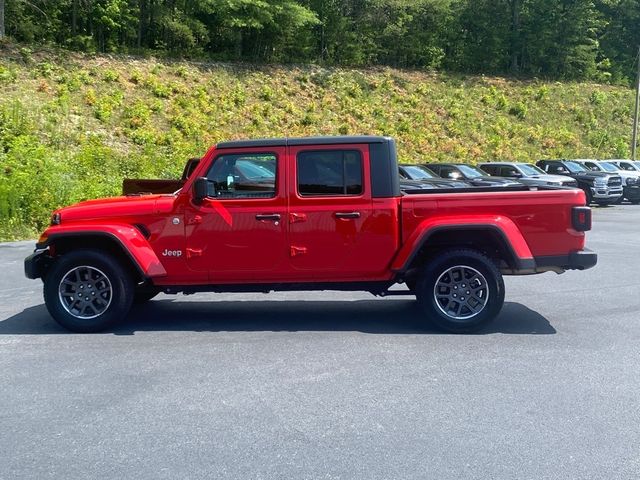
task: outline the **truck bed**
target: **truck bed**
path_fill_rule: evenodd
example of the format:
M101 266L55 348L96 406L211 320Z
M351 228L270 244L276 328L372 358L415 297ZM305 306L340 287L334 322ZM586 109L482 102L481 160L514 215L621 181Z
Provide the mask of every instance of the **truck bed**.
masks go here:
M552 256L585 249L585 235L570 228L572 224L572 207L585 206L585 193L580 189L564 187L524 187L496 187L461 189L453 191L422 191L403 196L401 201L402 225L402 237L405 242L416 232L423 231L426 223L447 220L453 221L458 225L477 225L484 218L494 224L498 222L515 226L521 232L533 257Z

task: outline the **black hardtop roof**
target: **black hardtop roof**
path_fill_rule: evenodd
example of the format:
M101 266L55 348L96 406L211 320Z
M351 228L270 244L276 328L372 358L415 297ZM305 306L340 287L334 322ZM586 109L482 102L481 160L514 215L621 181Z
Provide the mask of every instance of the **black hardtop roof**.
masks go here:
M376 144L393 142L393 138L380 136L329 136L280 138L230 141L218 143L215 149L222 149L252 147L277 147L288 146L311 145L326 145L349 144Z

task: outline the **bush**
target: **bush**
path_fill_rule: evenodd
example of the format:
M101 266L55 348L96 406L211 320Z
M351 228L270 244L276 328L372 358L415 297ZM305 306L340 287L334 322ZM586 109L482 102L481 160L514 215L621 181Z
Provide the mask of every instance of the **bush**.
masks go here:
M522 102L517 102L516 104L512 105L509 109L508 113L520 119L525 119L527 115L528 111L528 109L527 105Z

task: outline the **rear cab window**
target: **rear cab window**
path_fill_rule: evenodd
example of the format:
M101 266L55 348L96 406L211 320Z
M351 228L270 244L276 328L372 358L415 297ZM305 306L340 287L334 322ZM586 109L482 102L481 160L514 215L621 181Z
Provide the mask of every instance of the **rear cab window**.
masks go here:
M305 150L298 153L296 157L296 182L298 194L303 197L316 196L361 196L364 192L364 173L362 153L357 150Z

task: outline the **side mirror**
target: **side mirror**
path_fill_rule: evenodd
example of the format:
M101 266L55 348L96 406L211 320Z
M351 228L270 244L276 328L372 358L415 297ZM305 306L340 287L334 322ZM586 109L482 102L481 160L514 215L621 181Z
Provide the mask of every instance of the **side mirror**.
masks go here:
M200 177L195 180L194 185L194 201L197 203L201 203L205 198L210 197L214 197L216 194L215 187L214 183L210 181L205 177Z

